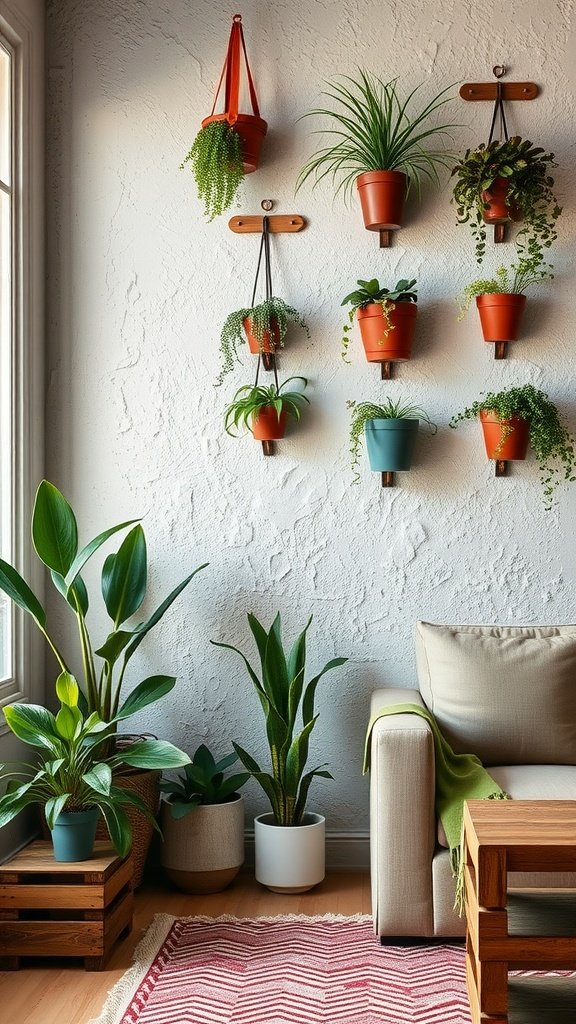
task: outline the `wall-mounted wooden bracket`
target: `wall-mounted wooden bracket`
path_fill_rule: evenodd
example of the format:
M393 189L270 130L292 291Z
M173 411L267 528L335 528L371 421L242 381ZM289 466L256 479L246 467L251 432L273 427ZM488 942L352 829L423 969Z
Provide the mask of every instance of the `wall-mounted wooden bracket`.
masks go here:
M295 215L275 215L268 217L268 224L270 233L292 233L302 231L306 226L306 221L302 216L294 214ZM245 216L239 215L231 218L228 223L229 229L235 233L262 233L263 223L263 217L256 215L249 215Z
M507 475L507 470L508 464L507 460L497 459L495 461L495 477L503 477Z
M275 453L275 448L274 441L270 440L264 440L261 442L264 456L273 456Z
M380 363L381 369L381 380L389 380L393 378L393 365L392 361L387 360Z
M501 97L503 101L534 100L539 94L539 88L537 84L532 82L501 82ZM467 101L490 101L495 102L497 98L497 82L487 83L465 83L459 90L460 97Z
M380 248L388 248L392 246L393 235L393 231L389 229L384 229L379 231L379 244Z
M494 344L494 359L499 360L506 359L507 355L507 341L496 341Z
M381 473L381 485L386 488L395 486L394 472L390 471L386 471Z
M499 223L494 225L494 244L504 243L506 240L506 223Z

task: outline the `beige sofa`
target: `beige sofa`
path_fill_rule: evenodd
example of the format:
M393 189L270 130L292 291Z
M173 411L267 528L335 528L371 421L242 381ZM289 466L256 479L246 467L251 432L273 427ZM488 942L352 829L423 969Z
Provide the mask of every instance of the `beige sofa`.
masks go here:
M415 632L419 690L392 688L376 690L372 696L371 713L384 706L408 701L428 705L454 751L476 753L502 788L516 799L576 799L576 626L526 627L442 626L419 621ZM416 715L400 714L379 719L371 736L370 824L372 900L375 933L385 942L461 937L464 932L464 922L453 912L454 888L446 842L434 811L434 749L431 731L425 720ZM542 875L511 875L510 884L528 887L547 884ZM576 887L576 875L550 875L549 885Z

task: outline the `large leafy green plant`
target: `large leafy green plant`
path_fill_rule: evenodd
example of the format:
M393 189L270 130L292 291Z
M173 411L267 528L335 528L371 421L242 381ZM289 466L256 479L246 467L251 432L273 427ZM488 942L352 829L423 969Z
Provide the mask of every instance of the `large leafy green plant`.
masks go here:
M238 760L238 754L234 751L217 762L206 744L201 744L193 755L192 762L185 766L184 773L175 779L161 782L161 790L166 796L172 815L176 819L184 817L196 806L218 804L228 802L246 782L250 777L249 773L240 773L229 776L225 775L226 770Z
M319 717L315 710L315 698L318 682L325 673L345 663L347 658L335 658L328 662L318 675L305 684L306 634L311 622L311 618L287 655L284 651L281 632L281 620L278 612L268 633L253 614L248 614L248 622L257 647L261 668L261 678L257 675L245 655L234 645L211 641L216 646L235 651L243 660L258 697L264 715L271 762L271 772L264 771L253 757L237 743L233 745L247 771L257 780L270 802L276 824L294 827L302 822L310 785L314 777L333 778L322 764L305 773L309 750L309 737Z
M465 286L461 296L458 300L459 311L457 319L462 320L466 315L473 299L480 295L491 294L523 294L527 289L543 280L553 278L551 265L544 264L526 260L520 260L517 264L513 264L509 269L503 266L499 267L496 271L493 278L477 279Z
M231 207L244 176L240 137L236 130L225 120L211 122L201 128L194 141L191 148L180 167L184 169L186 163L190 163L199 197L204 202L204 212L209 222Z
M380 405L369 402L357 403L351 400L347 402L347 407L351 410L350 441L351 468L354 475L354 483L359 482L361 476L358 472L359 458L363 440L365 424L371 419L401 419L412 418L423 419L431 429L432 433L437 432L437 426L430 419L427 413L421 408L415 405L402 403L389 397Z
M446 95L452 87L448 87L413 113L408 110L421 86L414 88L405 100L400 98L396 79L386 82L361 68L356 77L341 76L339 80L328 84L328 89L322 93L334 106L312 110L302 116L328 117L336 126L313 133L332 135L335 140L332 145L322 148L304 165L297 179L297 190L312 176L314 186L328 175L337 183L336 193L342 191L346 200L350 198L355 178L367 171L398 170L407 174L409 188L414 183L419 195L423 176L438 182L438 166L451 167L448 153L426 149L423 144L429 140L447 135L453 124L432 124L430 118L452 98Z
M348 323L343 326L343 331L341 355L344 362L351 362L348 358L348 349L350 341L350 332L355 312L371 304L380 304L387 328L385 335L395 329L390 319L390 313L394 308L394 304L398 302L412 302L417 303L416 280L400 279L392 290L380 285L378 279L365 280L359 279L357 283L357 288L343 299L341 305L351 304L351 308L348 313Z
M238 389L233 400L227 407L225 411L225 429L231 436L235 436L231 428L243 427L248 430L254 419L263 409L271 407L275 410L279 420L283 411L298 421L301 415L301 410L304 404L309 403L309 399L300 391L284 390L291 381L302 381L305 387L307 383L306 378L298 376L289 378L277 387L275 383L268 386L260 385L245 385Z
M265 334L274 333L277 346L282 348L290 323L295 323L305 331L308 338L310 337L308 326L299 312L280 298L273 296L254 306L237 310L229 314L222 328L220 338L220 351L223 359L222 368L217 384L221 384L225 375L233 370L235 360L239 361L238 346L246 342L244 323L245 319L250 319L251 331L262 350Z
M83 671L81 709L88 714L95 712L103 721L117 721L121 695L129 662L146 636L160 621L167 610L196 574L209 563L204 563L188 575L143 622L128 626L128 621L137 613L145 598L147 586L147 551L144 531L136 520L125 522L105 530L79 549L77 520L70 504L54 485L45 480L38 487L32 515L32 538L35 552L50 572L52 583L69 606L76 620ZM112 627L103 643L95 650L87 626L89 596L81 574L88 561L112 536L131 527L116 553L109 554L104 561L101 578L102 596ZM70 671L68 661L47 626L47 615L43 605L14 567L0 558L0 590L30 616L47 641L63 673ZM131 714L141 709L172 690L176 677L152 676L135 688ZM158 688L158 678L164 681Z
M120 856L127 856L132 838L130 823L121 805L130 804L157 826L145 803L133 791L113 786L113 772L125 765L144 769L179 768L189 763L189 756L165 740L144 739L108 756L102 753L103 742L117 723L128 718L153 698L151 686L142 684L128 697L111 722L104 722L95 711L86 717L79 707L80 692L76 679L65 670L58 678L55 690L61 705L56 716L41 705L14 704L4 707L5 719L12 732L35 751L35 762L0 766L0 780L9 779L6 794L0 798L0 827L4 826L31 804L43 805L48 828L52 829L59 815L65 811L78 811L96 807L100 809L113 844ZM155 677L154 692L157 697L171 689L168 677Z
M500 449L515 427L506 421L516 417L527 420L529 429L529 444L540 462L541 482L543 486L546 511L551 509L555 491L562 478L571 482L576 481L576 453L574 447L574 439L565 427L561 424L556 406L543 391L537 389L531 384L509 388L496 393L488 392L482 398L452 417L449 426L455 429L461 421L477 418L481 411L494 411L503 424L500 441Z

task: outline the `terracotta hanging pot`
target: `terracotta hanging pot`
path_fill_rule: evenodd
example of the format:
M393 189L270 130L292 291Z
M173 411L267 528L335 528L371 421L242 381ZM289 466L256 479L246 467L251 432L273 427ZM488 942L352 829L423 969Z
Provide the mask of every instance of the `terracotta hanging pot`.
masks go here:
M485 342L514 341L518 339L522 316L526 303L526 296L522 294L506 293L496 293L477 296L476 302L480 318L483 335Z
M249 317L243 320L243 326L245 331L250 352L257 355L261 352L270 354L276 352L280 345L280 332L276 321L271 319L270 324L271 330L263 333L261 345L252 331L251 319Z
M287 415L285 411L281 412L279 418L274 406L263 406L258 413L253 417L251 429L255 440L268 441L282 439L285 435L287 420Z
M366 358L370 362L405 361L410 360L418 306L411 302L397 302L389 312L389 317L393 330L389 329L380 303L370 304L356 311Z
M518 417L513 417L507 420L501 420L495 410L481 410L480 419L483 431L487 457L492 460L519 461L526 459L529 441L529 421ZM513 428L500 447L503 426L509 426Z
M407 178L405 173L397 171L370 171L362 174L356 179L356 183L360 199L365 228L374 231L399 229L401 225L407 188Z
M507 178L496 177L489 189L482 192L482 199L486 207L483 211L483 219L486 224L501 224L522 219L521 213L516 203L508 204L506 198L509 182Z
M258 116L247 114L238 114L236 120L232 125L240 137L244 174L253 173L258 168L262 143L267 131L267 122ZM202 127L216 121L227 120L231 123L226 113L216 115L212 115L202 120Z

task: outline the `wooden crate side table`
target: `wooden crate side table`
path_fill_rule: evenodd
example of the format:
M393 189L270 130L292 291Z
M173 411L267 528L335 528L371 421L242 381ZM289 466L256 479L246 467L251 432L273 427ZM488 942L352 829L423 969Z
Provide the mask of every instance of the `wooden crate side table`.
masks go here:
M515 979L510 989L508 975L509 970L576 970L576 895L570 891L508 890L507 876L510 871L540 872L576 872L576 801L480 801L468 801L464 809L464 844L467 934L466 945L466 974L473 1024L511 1024L515 1020L514 1007L524 1008L531 997L525 979ZM540 986L550 991L549 1000L556 1000L559 990L566 989L571 1005L565 1016L553 1016L552 1020L576 1020L575 983L557 985L562 979L545 979Z
M132 888L133 866L132 858L120 859L108 842L96 842L93 858L82 862L62 863L54 861L51 843L37 840L0 867L0 970L19 969L21 957L35 956L82 957L86 970L102 970L112 947L121 934L131 932L133 915L133 897Z

